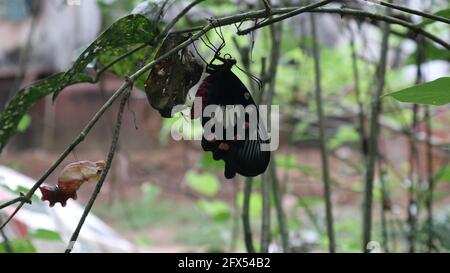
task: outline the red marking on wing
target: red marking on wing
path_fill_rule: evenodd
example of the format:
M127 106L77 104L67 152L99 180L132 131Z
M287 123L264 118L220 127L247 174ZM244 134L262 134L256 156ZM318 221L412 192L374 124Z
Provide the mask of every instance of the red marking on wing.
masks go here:
M208 92L209 86L210 76L208 76L208 77L204 79L197 90L195 97L198 97L202 98L202 105L201 112L203 112L206 102L206 96ZM194 113L195 105L195 101L191 109L191 119L194 119L200 117L201 113Z

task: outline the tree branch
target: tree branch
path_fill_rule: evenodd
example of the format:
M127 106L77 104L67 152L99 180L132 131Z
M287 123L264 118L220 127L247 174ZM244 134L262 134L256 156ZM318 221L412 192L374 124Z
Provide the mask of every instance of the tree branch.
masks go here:
M328 160L326 146L324 123L324 117L322 104L321 83L320 55L320 51L317 38L317 34L315 18L313 14L310 14L310 18L312 31L313 47L313 53L315 73L315 95L319 129L319 137L322 167L322 175L324 190L326 220L328 240L329 252L335 252L335 241L332 208L330 184Z
M205 0L197 0L193 1L180 12L166 27L163 31L161 35L162 36L168 35L166 34L169 33L169 32L181 18L185 15L195 6L200 3L204 1Z
M366 247L371 240L372 220L373 185L376 159L378 155L378 147L379 125L378 117L381 111L382 104L380 98L383 92L385 81L385 77L387 65L387 55L389 47L390 24L384 23L382 27L383 34L380 55L379 67L378 67L376 75L376 87L375 92L372 97L372 101L370 127L370 133L368 143L368 154L366 160L366 173L364 194L363 215L363 243L362 248L363 252L369 251Z
M384 6L394 9L399 10L404 12L421 16L427 18L437 21L444 22L442 23L450 24L450 20L444 17L416 10L401 6L386 2L382 1L364 0L364 1L378 4Z
M311 4L303 7L297 8L291 11L279 16L265 21L252 27L246 29L241 31L238 31L238 35L244 35L248 34L253 31L260 28L276 23L294 16L310 11L314 9L325 5L334 1L335 0L324 0L317 3ZM270 15L275 15L271 12L269 12ZM267 14L267 9L266 12Z
M30 199L26 197L21 193L22 194L18 197L4 203L0 205L0 209L2 209L9 206L14 204L18 202L25 202L31 204L31 199Z
M279 182L276 170L275 159L275 153L272 153L272 159L269 163L270 172L271 176L273 196L279 225L281 241L282 243L283 251L286 253L290 251L288 228L287 226L286 219L282 204L282 195L280 189Z
M427 178L428 186L426 198L425 202L427 213L426 223L427 229L427 249L429 253L434 249L434 245L433 240L434 240L433 221L433 201L434 181L433 158L433 148L431 143L432 133L431 121L430 112L429 106L425 106L425 111L426 136L426 145L427 167Z
M450 44L438 37L428 32L422 28L418 26L403 20L387 15L374 14L369 12L351 9L345 8L338 9L326 8L319 8L311 11L310 12L316 13L325 13L338 14L342 16L347 15L358 17L363 17L368 18L379 21L383 21L392 24L400 25L413 31L417 34L420 34L429 39L441 45L450 51Z
M101 189L106 178L112 163L113 157L114 157L118 142L122 123L122 118L126 103L128 101L131 91L131 85L124 94L121 100L119 110L117 116L116 125L114 131L113 138L111 143L110 150L107 157L105 169L104 169L92 195L88 203L85 208L76 228L72 235L68 246L65 252L70 254L78 237L81 229Z
M257 29L297 15L305 12L338 14L342 16L347 15L358 17L369 18L374 20L387 22L393 24L400 25L413 31L417 34L423 35L425 37L441 45L445 48L450 50L450 44L438 37L428 32L422 28L418 26L403 20L387 15L375 14L365 11L353 9L345 8L317 8L305 10L307 6L295 9L294 8L272 9L271 11L271 15L284 14L283 17L281 16L270 19L262 23L250 28L238 31L238 35L244 35L249 33ZM293 13L292 11L296 11L297 9L297 13ZM291 16L287 16L288 13Z
M244 235L244 239L248 254L249 253L256 253L253 243L250 218L249 212L250 210L250 204L252 188L252 181L253 179L249 177L248 176L245 180L244 189L244 196L243 201L242 216Z

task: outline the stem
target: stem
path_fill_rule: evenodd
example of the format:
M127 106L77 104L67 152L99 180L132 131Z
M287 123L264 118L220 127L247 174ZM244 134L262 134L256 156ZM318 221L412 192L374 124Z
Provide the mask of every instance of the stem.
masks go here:
M185 15L195 6L200 3L204 1L205 0L197 0L193 1L180 12L166 27L162 33L161 36L166 36L169 32L181 18Z
M73 150L77 145L83 141L92 128L97 122L106 110L111 106L115 99L125 92L129 87L132 81L128 80L122 84L122 85L108 100L99 110L80 133L77 137L64 151L59 157L47 170L44 174L33 186L23 198L24 198L19 205L15 210L9 217L0 227L2 230L6 225L17 213L22 207L27 200L31 200L31 198L34 193L48 177L61 163Z
M0 205L0 209L2 209L9 206L14 204L18 202L26 202L30 204L31 204L31 199L26 198L26 197L21 195L21 196L18 197L4 203Z
M4 231L4 230L1 229L0 232L1 238L2 236L4 246L6 253L13 253L14 251L14 250L7 236ZM1 214L0 216L0 222L2 219Z
M418 203L416 199L416 185L421 181L419 173L420 172L419 155L416 140L416 129L418 121L418 110L419 106L417 104L413 104L412 110L413 114L409 140L410 146L409 175L410 184L408 190L409 195L407 215L408 215L409 235L408 233L409 253L415 253L415 246L417 229L418 209ZM420 84L422 81L422 65L424 49L422 45L424 40L419 37L416 41L417 46L416 67L417 65L416 78L416 84Z
M27 35L27 39L24 45L20 51L19 61L17 75L15 78L13 83L10 88L8 96L10 98L14 97L13 96L20 87L23 82L27 72L27 66L32 48L32 42L33 38L36 28L36 22L38 18L38 3L34 2L36 3L31 3L31 15L30 26L29 31Z
M313 53L315 73L315 85L316 90L315 95L319 129L319 137L321 156L322 170L322 174L324 189L324 193L326 216L327 233L329 242L329 252L335 252L335 240L333 224L333 220L331 196L328 161L325 138L324 121L324 116L322 104L322 100L320 58L320 52L317 39L316 23L314 15L310 13L310 19L312 31L313 47Z
M268 115L270 118L271 112L271 107L275 91L276 76L278 68L278 64L280 56L281 39L282 29L282 23L277 25L270 25L270 32L272 44L271 48L270 57L270 63L267 75L269 76L268 83L268 88L267 97L265 102L268 108ZM263 208L262 221L261 250L261 252L268 252L268 247L271 239L270 224L270 212L271 214L270 205L270 179L271 181L270 173L270 169L268 173L267 171L262 177ZM269 122L268 127L268 131L271 130Z
M275 159L275 153L272 154L272 159L269 164L270 171L272 183L273 196L279 224L281 238L283 250L285 253L289 252L289 242L288 231L286 223L286 217L282 205L282 195L280 191L278 177L276 172Z
M254 253L256 252L253 244L251 226L249 210L250 212L250 206L252 187L252 178L247 177L245 180L244 189L244 196L242 213L242 217L244 233L244 239L248 254L249 253Z
M426 201L427 217L427 246L429 253L434 249L433 236L433 200L434 180L433 173L434 175L433 166L433 149L431 141L432 135L432 129L431 124L430 111L429 106L425 106L425 113L426 131L427 135L426 140L427 168L428 190Z
M270 227L271 219L270 194L270 178L268 172L267 172L262 175L262 210L261 233L261 240L260 253L267 253L271 239L271 225Z
M394 9L406 12L407 13L418 15L427 18L437 21L444 22L442 23L450 24L450 20L444 17L416 10L401 6L386 2L382 1L369 1L369 2L378 4L384 6ZM365 0L363 1L367 1L369 0Z
M376 77L376 88L375 93L372 98L372 104L370 124L370 133L368 141L368 155L366 161L366 170L365 189L363 211L363 243L362 248L363 252L369 251L366 247L371 240L372 220L372 211L373 189L374 171L376 159L378 155L378 147L379 125L378 118L381 111L382 103L380 98L383 92L385 81L385 77L387 65L387 57L389 42L390 25L386 23L383 23L382 28L382 39L379 64Z
M418 26L403 20L390 16L383 15L379 14L373 14L369 12L351 9L345 8L338 9L326 8L318 8L310 11L310 12L315 13L325 13L338 14L342 17L345 15L349 15L357 17L369 18L374 20L386 22L391 24L400 25L413 31L417 34L419 34L441 45L446 49L450 50L450 44L438 37Z
M238 184L239 180L235 178L232 184L233 188L232 219L232 227L230 247L230 252L234 252L236 250L236 246L239 239L239 234L240 228L239 219L240 209L238 204L237 195L239 191Z
M345 8L316 8L314 9L307 10L307 12L316 13L320 13L339 14L342 18L344 15L348 15L357 17L368 18L374 20L386 22L392 24L400 25L413 31L417 34L423 35L425 37L441 45L446 49L450 50L450 44L438 37L425 30L419 26L413 24L403 20L390 16L383 15L379 14L375 14L365 11L353 9ZM238 35L244 35L249 33L263 26L269 25L275 23L279 21L272 21L282 16L267 20L263 23L250 28L238 31ZM287 14L292 11L299 10L306 7L299 8L295 8L271 9L271 15L282 14ZM255 12L253 15L254 17L250 16L245 19L247 20L259 18L260 13ZM286 16L282 19L284 20L299 14L291 14L291 16Z
M107 64L99 70L98 70L96 74L96 78L94 81L96 83L102 74L104 72L115 64L119 62L133 54L149 45L150 44L143 44L125 53L114 60Z
M325 5L334 1L335 0L324 0L317 3L311 4L303 7L297 8L291 11L277 17L269 19L261 23L254 26L241 31L238 31L238 35L245 35L260 28L270 25L303 13L310 11L314 9Z
M358 127L360 135L360 143L361 153L364 159L367 155L367 139L365 131L365 119L364 106L361 98L360 83L360 79L357 61L358 61L356 51L354 33L349 26L350 38L351 53L352 61L352 66L354 82L354 88L356 101L358 105Z
M386 210L391 208L387 206L391 206L389 198L387 194L386 175L387 173L380 158L378 158L378 163L380 183L381 189L380 188L381 194L381 200L380 204L381 212L381 227L382 243L384 251L387 253L389 252L388 243L388 233L387 229Z
M416 171L416 159L418 156L417 149L414 137L409 139L410 149L409 167L408 176L410 183L408 186L408 205L407 210L409 230L408 235L409 253L415 253L416 229L417 203L415 197ZM413 116L411 127L411 133L415 136L415 130L417 123L417 117L418 105L414 104L412 108Z
M125 107L127 101L128 101L131 91L131 87L129 87L123 95L117 116L116 124L109 152L107 158L105 169L103 171L94 191L88 203L85 208L76 228L72 235L70 240L69 245L65 252L70 254L79 235L81 229L101 189L109 171L117 146L119 138L122 121L123 114Z

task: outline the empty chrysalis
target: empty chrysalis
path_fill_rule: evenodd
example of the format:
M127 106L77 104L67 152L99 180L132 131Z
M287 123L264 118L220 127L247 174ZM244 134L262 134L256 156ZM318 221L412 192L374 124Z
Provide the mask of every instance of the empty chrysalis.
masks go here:
M69 198L77 199L77 191L84 182L97 182L106 165L105 161L98 161L94 162L85 160L72 163L66 166L59 175L57 184L51 185L44 185L39 188L42 194L41 200L43 201L48 200L50 207L52 207L59 202L64 207Z

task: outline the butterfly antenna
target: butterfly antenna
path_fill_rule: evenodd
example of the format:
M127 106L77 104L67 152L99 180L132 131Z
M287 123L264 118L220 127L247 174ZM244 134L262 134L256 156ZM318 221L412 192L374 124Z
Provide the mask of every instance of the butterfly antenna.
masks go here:
M245 74L251 79L255 82L257 83L259 91L260 90L262 90L263 83L262 82L259 78L252 74L239 67L238 65L235 65L237 68Z
M195 50L197 54L205 64L209 64L208 63L202 56L199 52L196 46L195 47L195 42L192 43L192 44L194 48L194 50Z
M213 44L209 38L209 36L205 33L204 37L205 37L208 43L214 50L215 51L217 51L218 50L214 44L214 42Z
M219 26L220 27L215 27L214 30L219 38L221 39L221 45L220 45L218 50L220 53L220 50L224 48L226 44L225 41L223 33L221 27ZM218 29L220 30L217 30Z

